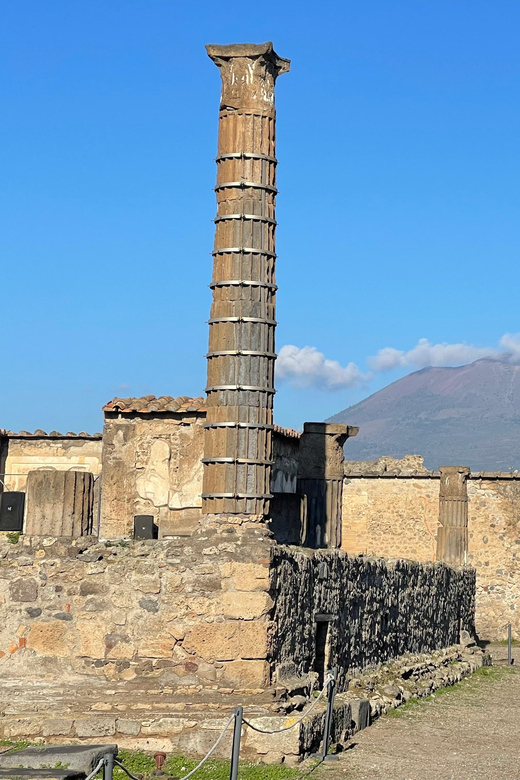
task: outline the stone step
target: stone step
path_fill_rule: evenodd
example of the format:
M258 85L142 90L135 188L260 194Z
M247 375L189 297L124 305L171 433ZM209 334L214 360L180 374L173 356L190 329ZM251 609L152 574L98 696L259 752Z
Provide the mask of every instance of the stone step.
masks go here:
M16 778L20 777L37 780L46 778L57 780L78 780L85 777L92 772L102 758L108 753L117 756L118 748L116 744L98 745L71 745L55 746L41 745L29 747L18 751L7 751L0 755L0 778Z

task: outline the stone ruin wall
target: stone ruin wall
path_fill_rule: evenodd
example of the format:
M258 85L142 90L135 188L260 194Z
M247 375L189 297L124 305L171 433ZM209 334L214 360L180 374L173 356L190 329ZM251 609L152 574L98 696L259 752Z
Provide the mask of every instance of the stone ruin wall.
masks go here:
M100 538L130 538L133 534L133 519L136 514L153 515L161 536L190 534L201 517L202 458L205 414L194 414L165 417L143 417L129 416L106 420L103 439L103 476Z
M147 414L107 415L103 437L103 472L100 538L106 539L129 538L133 535L133 517L140 514L152 515L159 529L159 538L183 535L190 536L201 520L203 468L204 426L206 419L206 409L202 408L192 413L157 415ZM278 501L274 509L278 514L287 507L282 496L295 495L298 466L299 434L275 427L273 434L273 460L272 489ZM291 538L299 533L299 513L291 505Z
M273 697L264 693L269 688L270 665L268 660L269 612L272 607L269 588L269 549L258 530L236 526L219 533L208 530L190 539L113 544L90 539L22 537L17 544L10 544L5 537L0 542L0 675L9 682L0 691L0 735L6 738L42 736L57 741L107 739L128 747L204 753L214 741L224 717L239 703L254 705L266 715ZM57 704L48 715L49 699Z
M328 613L338 631L331 633L329 662L339 664L343 688L347 673L410 652L423 652L459 642L459 627L470 627L475 584L470 570L458 571L443 564L426 565L349 557L334 551L313 552L273 545L262 524L237 521L203 526L192 537L143 542L103 543L93 539L22 537L15 545L0 539L0 675L9 682L0 691L0 737L46 738L51 741L112 739L122 746L151 750L176 750L202 754L210 747L229 713L239 704L268 728L283 723L283 701L296 684L308 688L316 667L315 621L321 612ZM266 739L249 731L243 753L254 757L267 752ZM278 745L277 750L299 753L291 732L291 747ZM49 714L49 698L58 704Z
M505 624L512 622L513 636L520 640L520 479L507 474L493 476L472 474L468 481L468 528L469 532L468 563L477 569L477 628L484 638L504 639L507 635Z
M0 431L0 478L8 491L25 491L29 471L44 469L65 470L81 470L88 471L97 476L101 473L102 451L102 438L100 434L91 436L78 434L59 435L55 437L51 435L39 434L18 435L7 432L3 435Z
M374 462L346 462L343 498L343 549L350 553L409 558L425 562L435 560L439 517L439 495L440 473L426 470L419 456L409 456L401 461L386 457ZM467 483L468 499L468 549L467 562L477 570L476 626L478 634L486 639L505 639L506 633L505 624L512 622L514 636L520 637L520 477L512 473L470 473Z
M458 643L461 629L474 633L475 571L468 567L454 568L443 563L423 564L411 561L349 556L343 552L319 551L279 547L274 554L272 595L275 604L274 619L276 626L273 655L286 674L303 675L316 668L316 632L320 623L328 626L326 646L326 666L338 668L338 690L347 690L349 677L368 667L373 667L408 653L426 653Z

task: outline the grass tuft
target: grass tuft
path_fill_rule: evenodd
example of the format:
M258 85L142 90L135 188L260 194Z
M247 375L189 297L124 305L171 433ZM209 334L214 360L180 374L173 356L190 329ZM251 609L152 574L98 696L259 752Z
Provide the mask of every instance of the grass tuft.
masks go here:
M273 765L255 764L248 762L241 762L239 770L239 780L299 780L305 776L300 770L281 765ZM152 756L138 751L120 750L118 756L119 760L134 774L150 778L155 768L155 762ZM228 780L230 768L229 760L211 759L194 775L194 780ZM164 765L163 770L170 779L181 778L194 768L198 763L199 759L191 759L184 756L173 755L168 757ZM126 776L117 766L114 772L114 780L123 780Z

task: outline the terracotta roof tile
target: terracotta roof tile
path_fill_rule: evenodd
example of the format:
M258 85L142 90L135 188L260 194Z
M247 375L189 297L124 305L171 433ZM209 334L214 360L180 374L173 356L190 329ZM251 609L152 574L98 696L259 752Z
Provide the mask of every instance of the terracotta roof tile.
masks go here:
M206 412L206 402L202 397L192 398L186 396L182 396L175 398L171 396L163 396L157 397L152 395L148 395L138 398L131 397L127 398L115 398L102 407L103 412L115 412L130 413L135 412L143 414L162 413L172 412L181 414L183 413Z
M281 427L277 425L274 425L273 430L274 432L286 437L295 438L300 438L301 435L302 434L293 429Z
M101 439L103 435L99 432L92 434L83 431L79 433L72 432L70 431L64 434L54 430L48 433L41 429L37 429L32 433L28 431L22 430L18 432L14 432L10 430L0 429L0 437L13 438L53 438L64 439L68 438L85 439Z

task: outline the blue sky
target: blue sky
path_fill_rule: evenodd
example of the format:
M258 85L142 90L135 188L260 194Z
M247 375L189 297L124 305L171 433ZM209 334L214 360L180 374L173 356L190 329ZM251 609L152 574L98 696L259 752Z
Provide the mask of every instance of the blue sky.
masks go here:
M289 426L326 418L413 369L430 364L455 364L506 348L515 356L518 343L519 186L520 67L518 2L363 0L352 2L283 2L266 4L265 20L244 4L166 0L3 0L0 33L0 260L2 269L0 427L16 429L100 430L102 404L116 395L200 395L204 390L211 266L219 74L203 50L206 43L273 41L279 54L292 60L292 70L277 83L278 131L278 351L284 348L275 403L276 422Z

